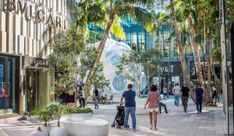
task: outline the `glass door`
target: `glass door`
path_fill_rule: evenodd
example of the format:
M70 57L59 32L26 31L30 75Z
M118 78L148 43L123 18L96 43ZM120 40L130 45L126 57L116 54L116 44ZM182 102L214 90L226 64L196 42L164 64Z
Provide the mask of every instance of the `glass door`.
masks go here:
M26 87L27 91L26 95L27 99L26 108L27 106L27 111L32 111L38 104L38 92L39 94L38 90L39 84L38 75L38 71L36 70L31 69L27 69L26 72Z

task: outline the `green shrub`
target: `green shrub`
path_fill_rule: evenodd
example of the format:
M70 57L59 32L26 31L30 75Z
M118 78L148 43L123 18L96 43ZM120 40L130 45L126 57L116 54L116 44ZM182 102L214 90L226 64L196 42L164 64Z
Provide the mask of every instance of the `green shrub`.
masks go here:
M75 107L77 108L66 108L65 110L65 114L70 114L77 113L75 114L84 113L92 113L93 112L91 108L81 108Z
M64 114L65 110L64 112L65 106L63 105L58 101L53 101L51 102L50 103L47 107L47 109L53 113L53 116L58 118L58 127L60 127L60 119L62 114Z
M37 116L39 116L40 120L43 120L45 122L44 125L47 126L49 121L53 119L55 118L53 117L57 117L58 121L58 127L60 127L60 120L62 113L63 115L65 111L63 110L65 109L63 105L58 101L52 101L47 107L39 106L38 106L32 111L32 115L33 114Z
M42 120L44 121L44 125L47 126L49 121L53 119L55 118L53 117L57 117L58 119L58 126L60 126L60 119L62 114L76 114L87 113L91 113L93 112L92 109L88 108L82 108L74 107L76 108L67 107L63 106L60 102L55 101L51 102L47 107L40 106L37 106L32 112L33 115L39 116L40 120Z
M40 120L43 120L44 122L44 126L47 126L50 119L51 121L53 118L53 111L49 110L48 109L48 108L41 106L39 106L35 108L32 112L32 114L37 115L35 116L39 116Z

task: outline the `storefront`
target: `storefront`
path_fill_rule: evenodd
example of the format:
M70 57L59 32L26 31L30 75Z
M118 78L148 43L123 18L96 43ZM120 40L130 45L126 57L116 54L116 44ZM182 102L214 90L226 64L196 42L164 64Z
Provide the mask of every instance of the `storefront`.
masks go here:
M53 100L54 96L54 91L53 93L54 87L54 72L53 68L50 68L47 60L42 58L38 58L24 57L23 59L25 64L24 65L24 74L25 72L24 81L24 94L26 99L25 106L25 110L28 111L32 111L35 107L40 106L44 106L48 105L51 100Z
M159 74L157 75L153 78L153 83L154 81L156 85L159 86L159 90L162 91L163 87L167 87L169 89L169 93L170 93L172 89L175 84L175 83L179 83L181 85L183 81L182 74L181 66L180 62L164 62L161 66L156 69L158 69L157 73Z
M13 56L4 54L0 54L0 115L11 114L19 111L19 89L19 69L16 68L19 66L19 56Z
M46 105L51 101L53 97L54 75L53 68L50 68L47 62L48 57L53 51L51 43L61 34L67 29L68 25L67 21L70 17L70 7L75 4L75 0L23 0L0 0L0 74L0 118L4 115L14 113L23 113L26 111L30 111L37 106Z

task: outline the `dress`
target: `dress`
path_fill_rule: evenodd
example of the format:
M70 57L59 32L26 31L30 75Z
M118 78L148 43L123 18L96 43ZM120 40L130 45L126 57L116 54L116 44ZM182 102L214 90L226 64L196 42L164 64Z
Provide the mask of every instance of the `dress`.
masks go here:
M147 108L149 112L155 112L153 111L158 112L159 112L160 95L159 94L156 90L155 92L151 91L150 91L146 102L148 106L147 107Z

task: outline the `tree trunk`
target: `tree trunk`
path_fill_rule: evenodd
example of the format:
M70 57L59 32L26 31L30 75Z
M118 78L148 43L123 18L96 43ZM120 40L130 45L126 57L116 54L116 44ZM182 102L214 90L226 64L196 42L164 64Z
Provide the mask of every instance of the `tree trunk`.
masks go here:
M60 118L59 116L58 123L58 127L60 127Z
M193 50L194 59L196 71L197 78L198 82L204 90L205 92L204 91L205 96L203 100L206 104L207 102L207 92L205 88L203 75L202 70L200 59L199 55L198 44L196 44L195 39L196 35L194 31L191 31L190 36L191 34L191 42ZM204 63L204 67L205 69L205 65Z
M212 63L211 65L212 59L211 61L212 57L209 57L208 60L208 78L207 87L208 95L211 96L211 91L212 93L211 88L212 75L211 72L211 67Z
M191 37L191 42L193 50L194 58L195 65L196 69L196 73L198 81L200 84L203 89L204 87L204 79L203 77L201 64L199 55L198 44L196 44L195 39L196 35L194 31L193 31L190 33Z
M173 27L175 31L177 44L180 58L182 70L183 80L186 85L187 86L191 89L191 84L188 79L187 75L187 71L185 58L182 45L180 35L181 37L181 33L180 33L176 24L177 24L177 20L175 14L174 5L173 0L170 0L171 7L172 21ZM194 93L191 91L190 90L190 95L192 98L195 103L195 100Z
M222 83L221 78L219 79L216 73L215 72L214 66L213 68L212 66L211 71L212 75L214 76L215 84L215 88L217 89L217 93L220 94L221 92L221 88L222 84L220 83ZM220 77L221 77L221 67L220 69ZM210 63L213 64L213 62ZM221 65L220 63L219 65Z
M190 87L190 90L192 89L191 82L189 82L187 75L187 71L185 58L181 42L180 37L180 33L178 32L176 32L177 44L179 50L179 54L181 62L182 70L183 78L184 82L189 89ZM190 91L190 95L193 101L195 102L195 97L193 92L191 91Z
M105 46L106 41L110 32L110 30L114 20L115 14L112 10L111 13L109 15L109 20L107 24L106 29L105 29L103 37L98 47L99 52L94 64L93 69L88 73L87 80L86 80L88 83L88 85L85 91L88 92L89 92L90 88L91 88L91 84L89 80L95 76L97 68L96 67L96 66L99 62Z

